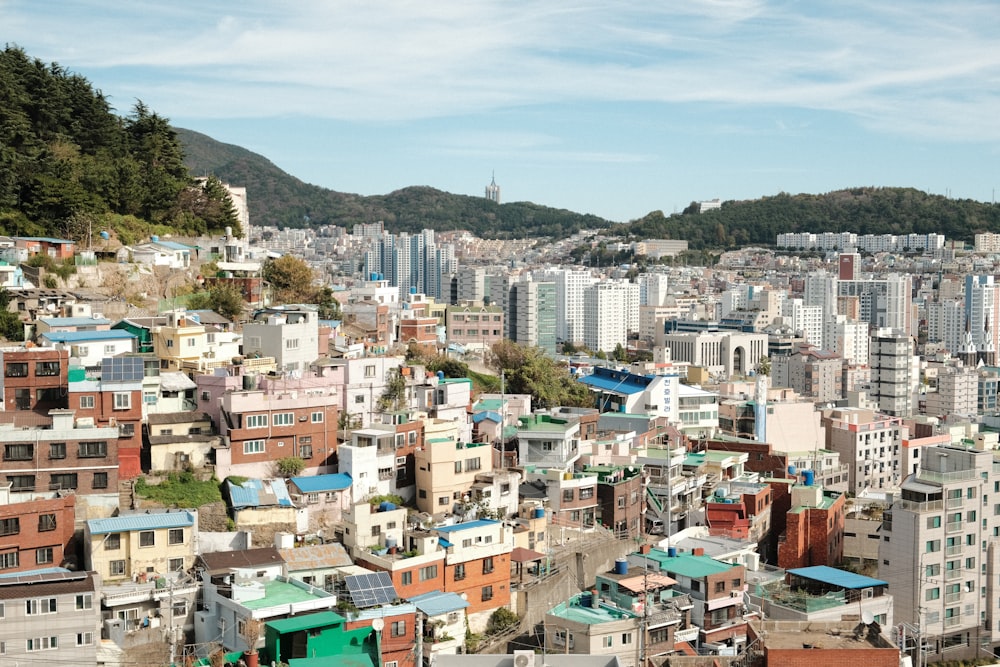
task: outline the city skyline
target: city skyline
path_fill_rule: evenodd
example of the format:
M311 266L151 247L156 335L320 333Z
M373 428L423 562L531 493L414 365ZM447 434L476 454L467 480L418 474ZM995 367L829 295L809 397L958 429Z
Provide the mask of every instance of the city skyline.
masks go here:
M210 6L188 2L119 4L90 0L69 5L11 0L0 3L4 42L86 77L124 115L139 99L175 124L261 154L295 177L334 190L370 195L423 184L453 193L482 196L494 173L505 202L529 201L626 222L654 210L678 211L694 200L759 198L783 191L818 193L855 186L905 186L960 198L993 201L1000 131L993 120L1000 114L1000 97L990 82L1000 74L1000 55L994 30L1000 11L986 2L911 3L906 9L862 3L808 3L708 0L661 8L642 3L487 3L379 4L301 3L290 7L250 1L223 15Z

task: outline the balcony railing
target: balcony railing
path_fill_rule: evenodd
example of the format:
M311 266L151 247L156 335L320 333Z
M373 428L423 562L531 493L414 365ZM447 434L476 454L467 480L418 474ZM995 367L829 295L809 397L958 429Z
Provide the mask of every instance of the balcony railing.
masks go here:
M921 480L942 483L975 479L978 475L977 470L962 470L946 472L939 472L922 469L917 473L917 478Z
M951 581L963 578L962 577L962 569L954 569L952 570L945 570L945 581Z
M954 616L950 617L944 617L944 627L948 628L955 627L961 624L961 616Z
M963 550L963 546L959 544L960 545L956 545L946 546L945 551L946 555L950 556L957 555L961 554Z
M958 533L962 532L964 523L961 521L951 521L946 523L946 533L950 534L954 533Z
M945 602L949 604L954 603L960 601L962 593L958 592L959 593L946 593L945 598Z
M964 504L964 499L961 497L946 498L946 508L950 509L961 508Z

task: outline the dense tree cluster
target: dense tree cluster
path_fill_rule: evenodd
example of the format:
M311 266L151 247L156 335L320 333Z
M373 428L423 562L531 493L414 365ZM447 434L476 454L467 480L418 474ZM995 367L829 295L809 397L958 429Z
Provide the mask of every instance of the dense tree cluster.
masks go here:
M497 204L480 197L450 194L430 187L409 187L385 195L369 196L338 192L303 182L287 174L265 158L240 147L221 143L191 130L177 129L178 135L185 148L186 162L193 173L213 173L231 182L245 184L254 195L248 202L252 218L262 225L275 225L281 227L307 227L333 224L348 228L360 222L383 221L392 232L418 232L426 227L441 231L464 229L484 238L563 237L581 229L608 228L609 222L601 218L524 202Z
M497 374L504 373L506 393L519 393L532 395L532 405L541 408L550 408L560 406L583 407L594 407L594 399L589 389L584 385L572 378L567 367L558 363L539 348L521 345L508 340L504 340L495 344L491 349L488 361L490 366Z
M778 234L787 232L848 231L866 234L940 233L951 239L972 241L975 233L985 231L1000 232L1000 206L967 199L959 200L926 193L910 188L856 188L818 195L804 194L792 195L785 193L750 201L727 201L721 208L698 214L695 207L688 207L683 214L666 217L661 211L655 211L628 226L628 234L633 239L660 238L686 239L693 250L734 248L750 245L774 246Z
M27 235L68 235L79 241L95 230L110 229L134 237L136 225L193 234L239 225L231 200L216 178L197 183L189 177L180 143L168 121L138 101L126 118L114 114L106 98L84 78L59 66L28 57L20 48L8 47L0 52L0 226L5 232Z

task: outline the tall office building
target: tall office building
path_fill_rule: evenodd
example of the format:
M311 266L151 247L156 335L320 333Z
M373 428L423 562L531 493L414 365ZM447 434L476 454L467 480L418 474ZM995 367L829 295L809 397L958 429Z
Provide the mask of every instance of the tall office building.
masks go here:
M878 577L888 582L894 598L895 620L920 630L923 644L928 646L928 662L976 658L992 654L1000 642L1000 543L1000 490L1000 466L995 465L992 451L949 446L923 448L919 470L903 480L898 498L883 516L878 558L879 568Z

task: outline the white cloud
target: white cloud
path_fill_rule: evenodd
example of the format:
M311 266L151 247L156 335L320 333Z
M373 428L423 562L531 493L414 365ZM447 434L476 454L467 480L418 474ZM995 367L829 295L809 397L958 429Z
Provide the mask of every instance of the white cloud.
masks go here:
M903 7L865 2L789 3L742 0L690 0L680 3L551 1L328 2L316 0L287 5L260 0L229 6L231 14L218 15L218 6L192 2L75 2L57 12L34 0L0 3L0 21L29 53L84 71L122 107L138 96L170 118L306 115L367 122L455 116L522 106L600 102L707 103L740 107L767 107L830 111L849 115L877 130L921 136L927 133L959 139L1000 140L999 50L994 32L996 6L975 1L954 3L912 2Z

